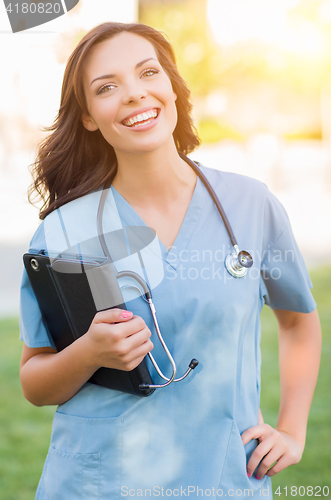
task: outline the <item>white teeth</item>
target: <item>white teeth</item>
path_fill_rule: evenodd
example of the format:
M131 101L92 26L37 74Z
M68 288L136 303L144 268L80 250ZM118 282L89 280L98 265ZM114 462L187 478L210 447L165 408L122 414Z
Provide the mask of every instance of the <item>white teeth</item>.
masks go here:
M136 124L137 123L142 122L148 120L152 118L156 118L157 116L157 111L156 109L152 109L152 110L137 115L130 118L124 122L123 121L124 125L128 126L132 126Z
M134 127L141 127L153 121L151 120L153 119L151 119L140 123L139 122L134 125Z

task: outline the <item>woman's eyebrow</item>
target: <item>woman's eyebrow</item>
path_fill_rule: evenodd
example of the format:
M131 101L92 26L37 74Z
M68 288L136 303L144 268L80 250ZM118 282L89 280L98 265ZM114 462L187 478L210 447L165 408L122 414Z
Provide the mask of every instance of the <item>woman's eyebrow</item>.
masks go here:
M90 87L96 80L100 80L104 79L113 78L117 76L114 74L107 74L98 77L91 81ZM137 69L141 66L146 62L150 60L156 60L156 61L158 60L152 57L151 57L146 59L145 59L136 64L135 69Z

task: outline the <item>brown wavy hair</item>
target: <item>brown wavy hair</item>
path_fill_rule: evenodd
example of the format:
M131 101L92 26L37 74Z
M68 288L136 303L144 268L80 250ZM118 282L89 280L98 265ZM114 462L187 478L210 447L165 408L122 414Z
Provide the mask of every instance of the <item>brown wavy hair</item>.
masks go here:
M173 134L177 150L185 154L192 152L200 143L191 118L190 91L178 72L173 48L161 33L148 26L136 23L130 24L108 22L100 25L89 31L79 43L69 58L64 75L59 111L53 125L44 129L51 133L40 143L37 156L31 171L34 181L29 190L29 199L31 203L32 194L36 192L44 203L40 211L40 219L44 219L50 212L71 201L112 182L117 170L116 156L113 148L103 137L99 130L92 132L85 130L81 119L83 111L88 112L87 108L82 79L82 65L92 47L123 32L130 32L146 38L154 47L160 63L169 76L174 91L177 96L176 104L178 117L177 124Z

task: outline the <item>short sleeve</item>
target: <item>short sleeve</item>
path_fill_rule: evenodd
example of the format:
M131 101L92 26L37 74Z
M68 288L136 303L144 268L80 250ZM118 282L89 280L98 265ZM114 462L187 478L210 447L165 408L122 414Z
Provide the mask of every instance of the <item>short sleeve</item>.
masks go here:
M33 292L29 279L25 270L24 270L21 284L20 297L20 338L29 348L48 347L56 348L44 325L38 303ZM31 241L29 251L39 251L45 248L43 225L41 224L37 230Z
M266 200L264 210L263 233L263 246L261 262L261 292L265 302L269 306L273 309L279 309L305 313L311 312L316 308L316 304L311 293L312 284L302 256L295 240L287 214L284 208L274 195L269 192Z

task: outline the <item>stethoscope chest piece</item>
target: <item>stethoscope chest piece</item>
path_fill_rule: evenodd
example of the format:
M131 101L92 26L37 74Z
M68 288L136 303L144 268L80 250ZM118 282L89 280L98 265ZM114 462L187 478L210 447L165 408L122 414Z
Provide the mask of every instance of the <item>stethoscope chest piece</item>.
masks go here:
M235 252L228 255L225 260L225 266L230 275L236 278L240 278L246 275L248 270L253 264L253 259L251 255L246 251L239 251L238 245L234 245Z

